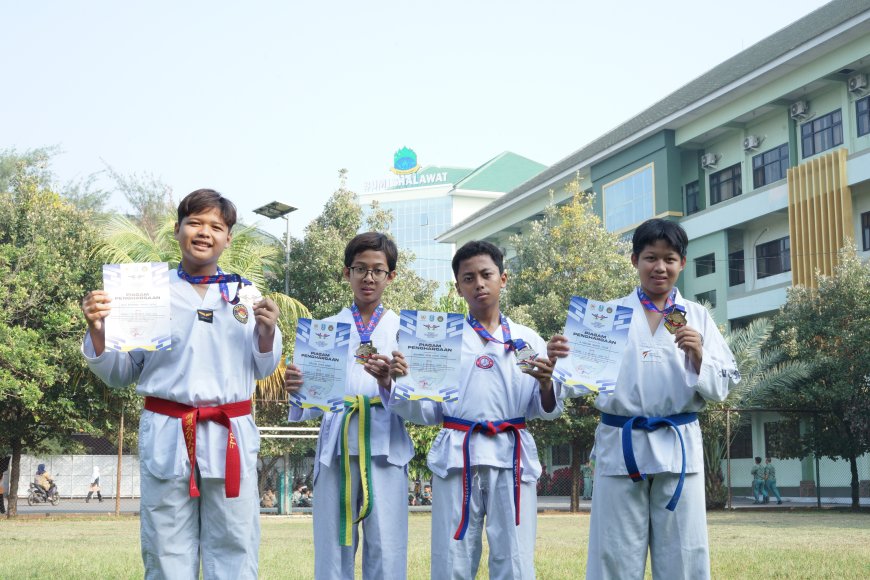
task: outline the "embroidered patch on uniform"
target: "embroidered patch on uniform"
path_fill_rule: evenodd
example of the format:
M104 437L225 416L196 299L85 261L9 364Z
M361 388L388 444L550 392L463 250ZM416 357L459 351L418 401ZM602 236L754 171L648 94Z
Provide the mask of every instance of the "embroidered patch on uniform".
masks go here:
M213 310L209 309L197 309L198 320L209 323L213 323Z
M248 320L249 316L247 307L244 304L240 303L233 306L233 314L236 319L241 323L246 324Z
M475 363L478 368L485 369L491 369L494 365L494 360L490 356L486 355L481 355L476 359Z

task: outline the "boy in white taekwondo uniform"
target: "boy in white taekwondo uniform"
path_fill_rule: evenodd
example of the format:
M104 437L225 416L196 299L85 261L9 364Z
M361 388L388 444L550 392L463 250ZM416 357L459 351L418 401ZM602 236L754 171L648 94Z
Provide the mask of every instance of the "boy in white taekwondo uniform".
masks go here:
M125 353L106 351L103 319L110 314L111 298L105 291L90 291L81 304L89 327L82 349L92 371L111 387L122 387L137 381L137 393L145 396L145 409L141 414L139 440L141 503L141 544L146 578L199 579L200 559L204 578L257 578L260 531L256 465L260 437L250 412L255 379L271 375L281 358L281 335L276 325L278 307L269 298L256 302L252 311L238 300L238 292L245 281L236 275L222 273L216 263L229 242L236 215L234 204L213 190L196 190L179 203L175 235L183 257L177 271L170 274L172 350Z
M596 462L586 579L642 579L649 550L654 579L702 579L710 577L709 553L706 524L703 455L701 433L696 414L708 400L721 401L727 396L731 381L740 381L736 362L712 318L701 305L684 299L674 286L686 260L687 236L678 223L652 218L638 227L634 234L631 261L638 271L640 287L616 303L634 308L628 342L613 395L598 395L594 404L603 414L597 430L593 452ZM566 356L569 350L565 336L554 336L547 347L551 358Z
M547 346L537 333L504 317L499 310L500 293L506 282L501 250L487 242L469 242L457 251L452 263L458 292L470 306L463 337L460 393L456 402L411 401L395 396L389 399L389 409L413 422L444 427L435 439L428 456L428 464L434 475L433 496L431 578L475 578L480 561L483 530L486 526L489 550L489 574L491 578L531 579L535 577L534 560L537 509L536 482L542 471L533 437L526 429L526 421L534 418L555 419L563 409L551 382L552 364L546 358L534 358ZM403 377L408 371L408 364L401 352L394 352L393 373Z
M316 579L353 579L354 560L359 538L357 523L362 522L363 540L363 579L401 579L407 575L407 465L414 454L413 444L401 418L386 410L379 395L379 382L389 386L389 353L396 349L399 317L381 304L382 293L395 277L398 251L394 242L382 233L368 232L356 236L345 246L344 275L354 293L354 304L327 320L348 323L353 326L349 348L354 357L349 356L344 414L325 412L319 436L315 461L313 518L315 546L315 575ZM285 387L288 392L297 392L305 380L298 366L288 365L285 375ZM290 422L309 420L321 414L319 409L302 409L290 406ZM369 438L364 437L366 421L369 425Z

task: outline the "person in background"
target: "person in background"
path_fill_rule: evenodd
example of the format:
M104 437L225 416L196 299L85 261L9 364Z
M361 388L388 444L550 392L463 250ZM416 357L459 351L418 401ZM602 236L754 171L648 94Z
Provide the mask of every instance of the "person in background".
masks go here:
M764 503L768 503L771 495L774 495L777 499L777 504L779 505L783 504L781 496L776 484L776 472L775 468L771 462L771 457L766 457L766 464L764 468L765 492Z
M753 480L753 492L754 504L762 503L762 499L766 504L767 496L767 492L764 480L765 467L761 465L761 457L755 457L755 465L752 466L751 473Z
M93 469L89 491L86 498L86 503L88 503L95 492L100 503L103 501L101 494L100 479L100 472L98 466L94 466Z

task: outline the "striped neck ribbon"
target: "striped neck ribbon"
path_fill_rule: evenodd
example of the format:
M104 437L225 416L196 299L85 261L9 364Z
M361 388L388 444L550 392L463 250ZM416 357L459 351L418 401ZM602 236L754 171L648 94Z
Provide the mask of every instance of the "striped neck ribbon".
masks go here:
M361 395L344 397L345 408L340 431L341 453L343 464L340 481L340 499L339 542L341 546L352 546L353 526L370 515L374 499L371 471L371 453L370 444L371 422L371 406L383 406L380 398ZM348 432L353 414L358 414L358 442L360 481L360 490L359 513L357 518L353 519L353 509L356 504L353 495L351 465Z
M238 293L242 286L247 285L252 285L252 282L244 278L237 274L225 274L218 266L216 275L206 276L192 276L184 271L180 262L177 268L177 273L180 278L192 284L219 284L219 288L222 298L230 304L234 305L239 302L239 298ZM228 283L237 283L235 296L231 299L229 295Z
M668 297L664 309L659 309L655 304L642 289L639 285L636 290L638 298L641 303L647 310L665 315L669 314L674 310L676 294L677 291L675 287Z
M359 334L361 343L371 343L371 336L378 324L383 314L384 310L383 304L379 304L374 311L367 326L363 321L361 312L354 302L351 306L351 311L357 330Z
M506 351L520 351L527 346L525 341L521 339L512 340L509 324L507 318L501 313L499 313L500 324L502 328L504 341L500 341L494 338L477 319L470 314L468 314L466 319L469 324L481 338L489 342L503 344Z

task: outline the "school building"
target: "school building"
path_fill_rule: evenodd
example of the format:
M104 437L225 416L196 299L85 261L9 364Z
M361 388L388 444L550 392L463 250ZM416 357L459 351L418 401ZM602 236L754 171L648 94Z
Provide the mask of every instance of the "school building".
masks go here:
M445 231L437 240L455 245L484 237L511 253L509 236L524 231L550 201L551 189L558 204L568 200L565 185L579 175L584 190L595 194L595 208L608 230L629 235L640 222L652 217L667 217L681 222L691 241L680 288L687 298L712 303L716 319L739 328L755 318L773 315L786 299L786 291L792 284L813 285L815 270L831 274L843 241L855 244L863 260L870 257L870 7L865 1L835 0L722 63ZM736 485L749 485L750 456L765 456L765 427L776 423L776 415L754 416L749 446L744 445L746 467L731 463ZM815 466L810 461L779 461L779 484L791 493L802 481L814 480ZM870 458L864 456L859 463L860 479L870 481ZM849 470L842 460L828 469ZM836 478L848 486L849 477Z
M414 252L413 270L425 279L437 281L439 285L439 294L445 292L445 284L453 281L451 262L455 245L435 242L438 236L546 168L546 166L511 152L503 152L477 168L466 168L450 166L420 166L415 151L404 147L395 153L390 176L366 182L358 198L365 214L370 213L371 202L377 201L380 208L390 210L393 218L389 230L400 250Z

